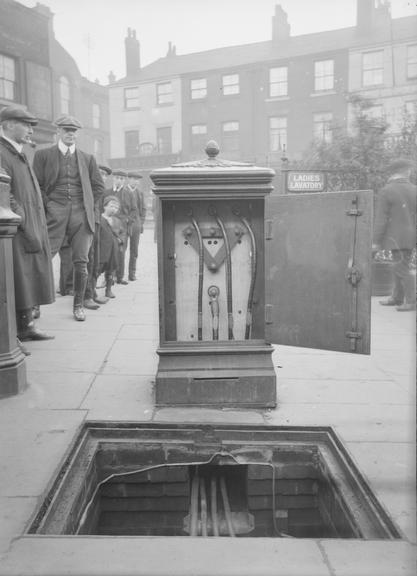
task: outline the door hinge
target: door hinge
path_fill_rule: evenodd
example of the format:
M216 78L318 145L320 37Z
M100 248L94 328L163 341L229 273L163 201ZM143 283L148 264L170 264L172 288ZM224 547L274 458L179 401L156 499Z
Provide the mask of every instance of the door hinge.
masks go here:
M362 277L362 274L358 268L354 265L350 267L349 267L347 271L346 276L347 280L354 286L356 286L360 281Z
M358 209L358 200L359 202L358 196L355 196L352 200L350 209L346 211L346 214L352 216L358 216L362 215L363 211Z
M268 324L273 324L273 305L271 305L267 304L266 306L265 304L265 323Z
M346 337L350 339L350 351L355 353L357 345L357 341L362 338L362 334L361 332L353 331L348 331L345 333Z
M265 223L265 238L266 240L270 240L273 239L273 221L271 220L266 220Z

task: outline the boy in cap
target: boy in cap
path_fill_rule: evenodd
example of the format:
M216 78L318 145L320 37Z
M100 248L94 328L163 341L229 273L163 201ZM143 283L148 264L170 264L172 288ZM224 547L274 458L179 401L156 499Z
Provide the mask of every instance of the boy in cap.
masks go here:
M140 237L140 235L143 231L146 214L146 206L143 192L141 189L141 183L142 177L140 173L136 172L128 172L128 188L135 200L137 211L135 219L130 228L129 233L129 258L128 277L129 281L136 281L136 263L138 255L138 248Z
M50 247L47 233L41 193L36 177L23 150L23 146L33 133L33 126L37 124L37 120L32 114L17 106L7 106L0 111L1 134L0 139L0 154L2 167L10 177L10 208L22 218L12 242L14 275L15 301L18 339L22 341L33 340L47 340L53 337L40 331L33 322L33 307L54 302L54 287Z
M37 151L34 157L34 168L43 194L52 256L58 252L66 236L71 249L74 272L74 287L73 314L75 321L84 321L86 318L83 305L88 276L87 266L89 252L95 229L95 205L99 202L104 190L104 185L93 156L80 150L76 146L77 131L82 128L81 123L72 116L65 115L56 120L58 144Z
M117 196L113 195L109 195L104 198L103 205L103 212L101 216L99 237L100 247L99 253L100 255L100 261L97 272L97 277L104 272L106 289L105 294L107 298L115 298L112 288L114 281L114 276L118 268L120 254L123 253L123 227L121 222L117 215L120 208L120 202Z
M388 168L389 179L385 187L378 193L374 232L374 241L373 248L374 252L384 249L392 252L394 262L392 266L393 284L391 296L386 300L379 303L386 306L396 306L396 311L410 311L416 309L415 274L411 269L412 254L416 244L416 199L417 187L409 182L414 163L407 159L400 158L393 161Z
M111 194L117 197L120 203L120 208L118 216L122 224L123 230L122 238L123 242L122 251L119 256L119 264L116 275L116 282L125 286L128 282L124 280L125 266L125 254L127 246L127 240L132 226L136 219L137 212L137 208L135 200L131 192L126 186L127 172L121 169L115 169L113 172L113 190Z

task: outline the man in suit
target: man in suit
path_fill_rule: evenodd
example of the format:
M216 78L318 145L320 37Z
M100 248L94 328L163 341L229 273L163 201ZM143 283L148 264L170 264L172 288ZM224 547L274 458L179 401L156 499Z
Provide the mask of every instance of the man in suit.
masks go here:
M129 281L136 281L136 263L138 255L138 250L140 235L143 231L146 214L146 206L143 192L141 189L141 183L142 177L140 173L136 172L128 172L128 187L134 198L136 203L137 209L136 217L129 230L129 256L128 277Z
M44 200L52 257L58 252L66 237L71 248L72 260L74 271L74 286L73 315L75 320L83 322L86 318L83 305L88 275L87 267L89 251L95 229L95 206L99 201L105 188L94 157L76 148L77 131L83 127L75 117L65 115L56 120L58 143L51 147L39 150L35 153L33 166L40 185Z
M378 193L374 232L373 252L383 249L392 251L393 261L392 269L393 277L392 294L388 299L380 302L383 306L396 306L396 311L410 311L416 309L415 276L411 268L411 261L416 242L416 199L417 187L409 182L414 163L407 159L396 159L388 168L389 178L385 187Z
M41 193L36 177L25 155L23 147L33 133L33 126L37 124L37 119L21 107L11 105L2 109L0 113L1 134L0 139L0 154L2 167L10 177L10 208L22 218L12 242L17 334L20 341L37 340L47 340L53 338L37 328L33 320L33 307L54 302L54 287L50 248ZM29 353L23 348L24 353Z

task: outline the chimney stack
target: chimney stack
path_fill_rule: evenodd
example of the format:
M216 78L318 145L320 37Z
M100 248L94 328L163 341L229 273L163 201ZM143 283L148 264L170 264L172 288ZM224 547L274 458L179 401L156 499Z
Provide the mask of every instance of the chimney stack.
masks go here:
M127 36L125 39L125 45L126 67L126 76L128 77L137 75L140 69L140 44L136 37L136 30L128 28L127 32Z
M386 28L390 26L391 19L390 4L390 0L357 0L357 16L356 25L357 33L361 35L367 35L377 29Z
M280 5L275 5L275 13L272 19L272 43L280 43L289 39L290 35L290 25L288 22L288 16L287 14Z

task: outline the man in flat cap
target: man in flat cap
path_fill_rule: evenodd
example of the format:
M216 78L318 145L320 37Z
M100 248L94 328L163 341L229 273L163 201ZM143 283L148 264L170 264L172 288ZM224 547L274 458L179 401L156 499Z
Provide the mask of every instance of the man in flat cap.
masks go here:
M400 158L393 161L388 168L389 179L386 185L378 192L374 232L373 252L383 249L392 251L393 261L392 269L393 277L393 284L391 296L380 304L387 306L396 306L396 311L410 311L416 309L415 278L415 273L412 269L412 254L416 244L416 201L417 187L410 182L410 178L414 163L407 159Z
M114 169L112 174L113 178L113 186L112 191L106 191L106 195L111 194L115 196L119 199L120 205L119 213L117 215L121 222L123 228L122 239L123 243L119 255L119 262L116 274L116 283L124 285L129 283L124 279L125 269L125 256L127 245L127 241L131 228L137 217L137 206L134 197L126 185L127 181L127 171L120 169Z
M134 171L130 171L128 174L128 187L135 201L137 209L136 217L129 230L129 256L128 277L129 281L136 281L136 265L138 254L138 250L140 235L143 232L146 215L146 207L144 194L141 188L142 175L138 172Z
M36 328L33 319L33 307L54 302L54 286L50 246L48 237L41 193L36 177L24 153L23 147L33 133L33 126L37 124L37 120L32 114L17 106L7 106L0 111L1 132L0 137L0 155L2 167L10 177L10 208L22 218L12 242L16 315L18 339L22 341L33 340L45 340L54 338Z
M76 148L77 131L83 127L75 117L65 115L56 120L58 143L48 148L38 150L34 157L34 169L43 193L52 257L58 252L66 237L71 248L72 260L74 271L74 287L73 314L76 321L84 321L86 317L83 304L88 275L87 268L88 256L95 229L95 206L99 201L105 188L94 157Z

